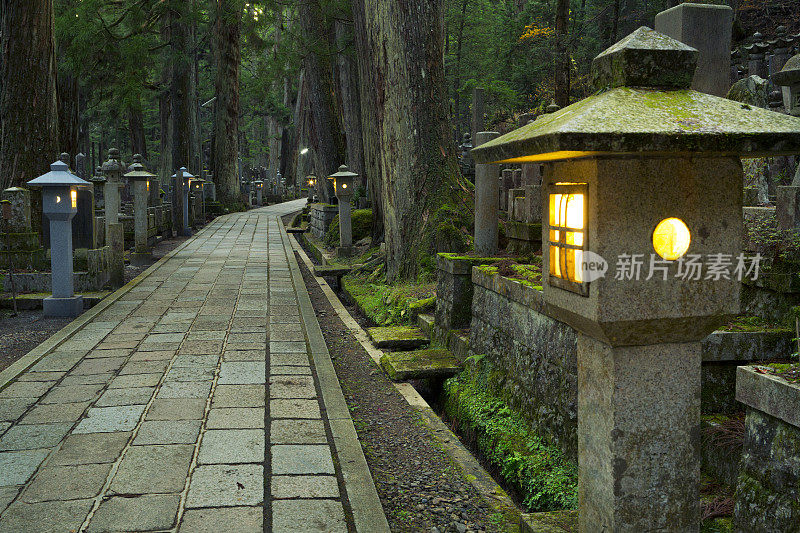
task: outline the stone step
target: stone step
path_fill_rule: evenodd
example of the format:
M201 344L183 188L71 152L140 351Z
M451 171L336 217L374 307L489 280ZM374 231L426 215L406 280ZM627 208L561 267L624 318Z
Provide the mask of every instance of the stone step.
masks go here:
M454 375L461 371L463 364L450 351L442 349L427 349L405 352L393 352L384 354L380 360L382 368L393 381L402 381L410 379L437 378L446 378Z
M418 327L402 326L400 327L375 327L367 329L367 333L370 338L377 348L395 350L413 350L428 345L430 341Z

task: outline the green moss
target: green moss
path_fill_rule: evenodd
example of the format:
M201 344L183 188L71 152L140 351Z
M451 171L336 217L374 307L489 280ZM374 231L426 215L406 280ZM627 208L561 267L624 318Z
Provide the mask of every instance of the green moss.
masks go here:
M372 228L372 209L354 210L351 215L352 240L354 243L371 235ZM339 216L336 215L328 229L324 241L325 245L329 247L334 247L339 245Z
M435 303L435 283L419 284L409 282L390 285L386 284L382 275L374 277L370 274L350 274L343 277L342 283L344 288L365 316L376 325L385 326L411 324L418 314L432 307Z
M768 321L756 316L752 316L740 315L720 329L724 331L735 332L792 332L788 326Z
M482 372L475 372L476 364L468 364L467 369L460 375L445 382L445 409L450 418L460 426L462 434L475 443L479 450L508 486L513 487L520 495L527 510L532 512L571 509L577 506L577 466L566 459L560 450L545 443L531 428L524 418L507 405L501 398L493 395L482 384L485 379Z

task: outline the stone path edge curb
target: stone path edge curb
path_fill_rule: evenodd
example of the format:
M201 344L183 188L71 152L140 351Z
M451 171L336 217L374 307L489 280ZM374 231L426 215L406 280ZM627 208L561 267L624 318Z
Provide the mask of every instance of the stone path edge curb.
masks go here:
M290 240L284 226L279 219L279 225L298 298L301 316L305 325L309 344L323 399L351 508L356 531L366 533L389 533L390 529L386 517L346 403L325 340L318 322L297 261L293 253L295 241Z
M69 339L102 312L146 279L161 265L183 249L189 241L187 240L182 243L129 282L109 295L96 305L85 311L78 317L4 370L0 374L0 392L11 384L21 375L43 358ZM205 231L208 226L207 225L192 236L197 235Z
M394 387L403 397L410 406L419 412L437 439L451 458L459 464L468 480L492 507L510 517L527 531L537 531L536 527L525 519L525 515L514 503L504 490L480 464L476 458L461 443L458 438L439 417L420 394L409 383L392 383ZM314 276L334 310L380 369L380 361L383 351L373 346L363 328L358 324L327 283L322 277ZM303 248L294 240L292 244L313 276L313 264Z

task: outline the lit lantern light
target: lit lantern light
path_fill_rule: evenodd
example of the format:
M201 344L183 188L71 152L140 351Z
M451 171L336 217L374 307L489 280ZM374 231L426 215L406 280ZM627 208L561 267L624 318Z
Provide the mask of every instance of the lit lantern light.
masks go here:
M352 185L354 181L359 175L350 171L346 165L342 165L337 173L332 174L328 179L333 182L334 190L339 203L340 235L340 245L336 252L339 257L349 256L352 252L352 239L351 208L350 201L352 197Z
M72 190L70 193L72 207L73 209L77 209L77 190Z
M133 189L134 197L134 237L135 243L134 252L130 255L132 265L139 266L149 264L151 257L151 250L148 244L148 224L149 186L150 180L157 177L144 167L143 158L140 154L134 154L133 161L124 177L129 180Z
M559 183L554 186L554 191L549 198L550 274L552 283L568 290L575 290L581 293L585 288L575 284L583 283L582 268L583 258L587 240L585 235L586 207L586 184L580 183Z
M661 221L656 227L653 234L653 245L656 253L664 259L669 261L673 261L682 257L687 252L691 242L691 233L689 229L683 221L677 218L668 218Z

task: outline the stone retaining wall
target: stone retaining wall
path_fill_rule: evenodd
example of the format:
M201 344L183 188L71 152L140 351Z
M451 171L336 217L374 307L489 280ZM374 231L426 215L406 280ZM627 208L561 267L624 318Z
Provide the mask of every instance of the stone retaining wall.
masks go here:
M338 213L338 206L325 204L312 204L310 210L310 230L313 236L320 240L324 240L327 231L333 220Z
M796 410L800 402L800 386L792 384L772 375L761 374L751 367L740 367L737 371L737 399L747 405L745 441L743 447L741 466L736 491L735 524L738 531L800 531L800 411Z

